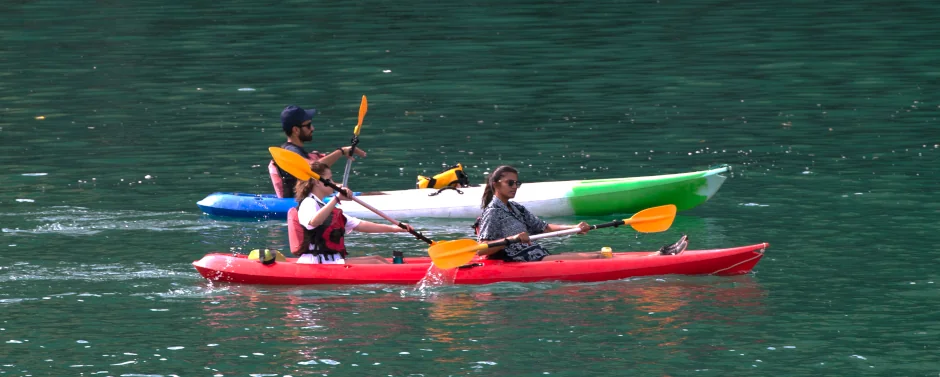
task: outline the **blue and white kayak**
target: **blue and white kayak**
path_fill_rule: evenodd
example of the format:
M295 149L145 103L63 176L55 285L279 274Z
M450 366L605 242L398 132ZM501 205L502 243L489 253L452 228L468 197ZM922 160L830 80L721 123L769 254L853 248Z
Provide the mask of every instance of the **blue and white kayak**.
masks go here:
M533 213L542 217L569 216L601 216L634 213L643 209L672 203L680 210L686 210L702 204L714 195L727 178L722 174L731 170L727 165L712 169L685 173L651 176L607 179L527 183L518 193L514 200L524 205ZM395 219L424 218L475 218L480 215L480 203L483 187L479 185L458 190L446 190L439 193L434 189L419 189L356 193L360 199ZM286 219L288 210L297 205L292 198L279 198L273 194L213 193L196 204L208 215L278 220ZM365 219L380 219L366 208L354 202L344 202L342 206L344 212L353 216Z
M298 205L293 198L279 198L274 194L258 194L223 192L216 192L197 202L197 206L204 212L211 216L268 219L273 220L286 219L289 209Z
M197 206L205 213L211 216L261 219L272 220L286 220L288 210L298 205L293 198L280 198L273 194L256 194L244 193L216 192L197 202ZM325 199L326 203L332 200L332 195ZM354 192L354 195L361 195L361 192Z

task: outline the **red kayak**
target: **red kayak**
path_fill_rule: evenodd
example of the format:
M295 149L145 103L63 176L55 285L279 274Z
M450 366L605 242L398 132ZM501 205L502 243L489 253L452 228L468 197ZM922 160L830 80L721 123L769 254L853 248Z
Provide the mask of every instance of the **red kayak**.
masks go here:
M526 282L549 281L588 282L614 280L639 276L664 275L736 275L749 273L759 261L769 244L762 243L753 245L733 248L706 250L687 250L678 255L661 255L657 252L632 252L614 253L614 258L604 259L512 263L493 260L478 259L451 272L454 284L487 284L501 282ZM429 257L405 258L403 264L359 264L331 265L297 264L295 258L288 258L284 261L265 265L244 255L212 253L192 263L201 275L210 280L247 284L298 285L335 284L339 285L360 284L397 284L414 285L426 276L431 266L431 261Z

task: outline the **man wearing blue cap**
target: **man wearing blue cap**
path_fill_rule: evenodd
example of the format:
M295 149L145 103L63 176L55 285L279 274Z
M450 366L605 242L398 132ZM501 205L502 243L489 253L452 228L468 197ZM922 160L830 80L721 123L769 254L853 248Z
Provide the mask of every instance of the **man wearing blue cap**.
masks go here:
M326 155L316 152L310 154L303 149L304 142L311 141L314 128L312 124L312 118L316 113L315 109L306 110L294 105L289 105L281 112L282 129L289 139L280 147L296 153L307 159L312 159L330 166L338 160L340 156L354 157L349 155L350 146L338 148L334 151ZM294 197L294 189L297 179L278 167L279 174L283 185L283 197ZM354 154L358 156L365 157L367 153L360 148L356 148Z

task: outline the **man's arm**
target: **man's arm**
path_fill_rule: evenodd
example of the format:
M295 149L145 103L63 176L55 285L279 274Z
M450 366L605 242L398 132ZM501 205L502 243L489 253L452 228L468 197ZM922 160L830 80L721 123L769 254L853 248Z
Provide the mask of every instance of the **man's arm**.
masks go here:
M347 156L350 148L349 145L345 147L339 148L319 159L318 161L327 165L331 166L338 160L343 156ZM355 153L354 151L355 156L364 157L368 154L360 148L356 148Z

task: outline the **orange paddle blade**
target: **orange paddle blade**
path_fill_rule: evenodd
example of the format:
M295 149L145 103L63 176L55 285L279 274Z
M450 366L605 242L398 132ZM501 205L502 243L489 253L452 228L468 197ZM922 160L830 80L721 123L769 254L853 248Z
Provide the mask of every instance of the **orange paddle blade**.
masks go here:
M488 248L488 244L480 244L471 239L462 239L451 241L441 241L429 247L428 253L431 258L434 265L441 269L450 269L462 266L470 262L476 254L477 251Z
M646 233L661 232L670 228L675 218L677 210L675 205L670 204L646 209L639 212L630 218L624 220L624 224L629 224L637 231Z
M279 147L269 147L269 151L273 159L278 166L285 171L298 179L305 181L312 178L319 180L320 176L311 170L308 160L295 153Z
M360 132L360 129L367 111L368 107L367 98L363 94L360 106L358 118L358 123L354 130L354 135L358 136Z

